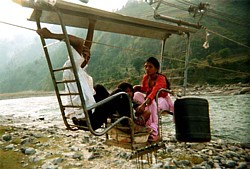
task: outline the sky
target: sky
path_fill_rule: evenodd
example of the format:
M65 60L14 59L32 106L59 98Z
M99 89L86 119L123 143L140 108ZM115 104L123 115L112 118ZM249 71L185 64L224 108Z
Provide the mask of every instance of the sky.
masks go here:
M29 46L39 39L39 37L35 31L37 28L36 23L26 19L29 18L33 10L34 9L23 7L16 3L11 0L0 0L0 58L0 72L3 64L4 66L8 61L14 57L18 56L15 52L20 51L27 46ZM88 3L83 3L79 0L66 0L71 2L89 6L100 9L104 10L111 11L122 8L128 0L88 0ZM5 23L8 23L32 29L33 30L29 30L14 26ZM51 25L41 24L46 27L53 30Z
M22 33L24 29L19 28L15 27L5 24L1 23L2 22L13 23L11 24L19 25L24 27L28 27L32 29L36 29L36 23L27 21L27 19L30 15L32 11L32 9L23 7L15 3L11 0L0 0L0 38L3 39L10 39L17 35L17 36ZM124 6L128 0L88 0L87 4L83 3L79 0L66 0L69 1L85 5L104 10L110 11L122 8L123 4Z

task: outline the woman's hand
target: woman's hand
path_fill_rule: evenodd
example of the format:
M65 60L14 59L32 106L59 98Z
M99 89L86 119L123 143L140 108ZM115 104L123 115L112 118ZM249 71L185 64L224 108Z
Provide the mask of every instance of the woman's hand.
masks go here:
M141 113L142 113L146 110L145 109L151 101L151 99L147 98L146 99L141 105L140 104L136 110Z
M143 102L143 104L139 105L136 110L137 112L142 113L144 112L146 106Z

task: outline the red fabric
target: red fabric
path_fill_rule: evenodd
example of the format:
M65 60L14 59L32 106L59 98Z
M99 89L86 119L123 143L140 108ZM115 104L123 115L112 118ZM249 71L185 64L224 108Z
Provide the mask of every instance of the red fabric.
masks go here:
M160 74L158 74L155 85L151 88L150 88L148 84L148 79L149 77L146 73L143 77L141 89L141 93L142 92L146 93L147 99L148 97L151 101L155 99L156 94L158 90L162 88L166 88L167 87L166 80L165 76L164 76ZM164 97L168 96L168 93L166 92L161 92L159 95L159 97Z

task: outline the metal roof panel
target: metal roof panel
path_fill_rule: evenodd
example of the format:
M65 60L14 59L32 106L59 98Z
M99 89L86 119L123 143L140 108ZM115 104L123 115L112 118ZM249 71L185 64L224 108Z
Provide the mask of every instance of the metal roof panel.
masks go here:
M47 4L43 1L39 1L36 3L31 0L14 0L23 6L28 7L35 9L32 14L29 20L36 21L36 16L37 10L42 10L42 14L40 18L41 22L60 25L60 21L58 15L55 11L55 9L61 13L63 20L64 24L67 26L82 28L88 28L88 18L95 18L96 20L95 30L110 32L135 36L157 39L164 39L168 37L172 34L194 33L196 30L181 26L176 26L164 23L142 19L129 16L127 16L90 7L60 0L57 0L54 6Z

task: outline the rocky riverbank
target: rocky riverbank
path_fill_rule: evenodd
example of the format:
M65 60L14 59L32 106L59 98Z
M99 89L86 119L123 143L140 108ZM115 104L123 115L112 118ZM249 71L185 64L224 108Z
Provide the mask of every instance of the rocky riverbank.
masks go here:
M17 117L13 115L5 116L0 115L0 168L13 169L25 168L30 169L72 169L85 168L106 169L115 168L124 169L131 168L131 169L139 167L137 159L127 160L132 152L115 146L109 146L105 144L105 136L96 137L85 131L70 131L66 130L61 117L53 116L53 118L43 118ZM164 169L191 168L189 169L235 168L239 169L250 168L250 143L230 143L223 140L213 140L207 143L182 143L176 141L173 131L164 131L164 137L166 148L158 150L156 154L149 155L150 160L152 157L152 164L149 164L146 155L139 161L143 164L143 168ZM204 85L202 86L196 86L187 89L187 95L223 95L248 94L250 90L249 85L241 84L217 86ZM26 97L44 95L41 93L37 93L34 96L31 91ZM21 94L16 95L12 94L10 98L22 97ZM46 93L50 95L54 93Z
M196 96L205 95L233 95L246 94L250 94L250 86L249 84L245 84L239 83L237 84L227 84L222 86L220 85L211 85L207 84L201 85L196 85L191 87L187 87L186 91L186 95L192 95ZM176 89L175 91L181 95L183 93L183 89Z
M0 145L0 168L6 169L17 168L47 169L88 168L104 169L117 168L121 169L134 168L138 168L138 163L136 159L132 160L127 160L129 157L131 152L127 150L112 146L105 145L105 137L97 137L93 136L87 132L81 131L72 132L56 126L52 126L47 128L38 128L34 126L30 128L23 127L1 126L0 131L1 138ZM145 168L159 169L190 168L196 169L225 168L229 168L246 169L250 167L250 143L227 143L222 140L218 140L205 143L181 143L176 141L174 137L171 134L166 136L166 149L160 149L156 154L152 155L152 164L149 164L145 155L142 160L143 166Z

